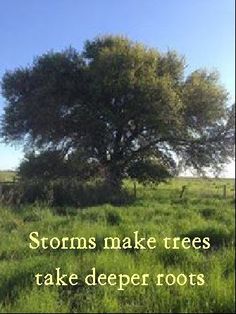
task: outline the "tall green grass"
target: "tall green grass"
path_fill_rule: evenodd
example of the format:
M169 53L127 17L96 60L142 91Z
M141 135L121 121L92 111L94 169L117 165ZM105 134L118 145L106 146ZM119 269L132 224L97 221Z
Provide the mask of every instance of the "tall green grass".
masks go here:
M123 313L133 312L156 313L221 313L234 312L234 196L232 180L176 179L167 184L162 184L157 187L145 187L137 185L137 198L133 204L122 206L113 206L109 204L86 208L66 207L50 208L45 205L37 204L14 208L0 207L0 312L90 312L108 313L112 312ZM204 273L206 282L204 286L156 286L151 279L149 286L129 286L123 291L117 291L117 287L100 286L90 287L85 285L82 279L90 272L93 266L100 273L148 273L152 275L160 273ZM137 251L133 250L102 251L102 239L107 236L131 236L137 229L142 236L153 236L159 239L168 236L211 237L212 248L206 251L192 250L166 250L159 246L154 250ZM30 250L28 236L31 231L38 231L40 235L49 237L78 236L90 237L95 236L97 240L97 247L95 251L77 250ZM33 278L36 272L45 273L54 271L55 267L60 267L66 273L78 273L81 282L78 286L56 287L37 287ZM227 184L228 195L224 200L221 186ZM187 186L186 192L181 200L179 196L183 185ZM126 182L126 187L132 191L132 182Z

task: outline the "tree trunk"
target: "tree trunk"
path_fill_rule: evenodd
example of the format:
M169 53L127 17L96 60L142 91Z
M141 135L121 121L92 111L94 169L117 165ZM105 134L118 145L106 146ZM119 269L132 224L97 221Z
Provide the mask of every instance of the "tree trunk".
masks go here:
M113 192L119 191L121 190L122 184L122 179L119 171L115 171L114 169L107 169L105 177L105 181L108 186L113 190L115 191Z

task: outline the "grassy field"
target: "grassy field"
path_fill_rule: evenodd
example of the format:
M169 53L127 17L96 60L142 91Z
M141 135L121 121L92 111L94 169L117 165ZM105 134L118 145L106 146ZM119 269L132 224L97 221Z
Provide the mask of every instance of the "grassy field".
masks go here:
M11 181L13 181L16 175L17 174L13 171L0 171L0 182Z
M137 200L131 205L116 207L109 204L87 208L49 208L45 205L36 204L14 209L0 207L0 312L93 312L106 313L110 312L179 313L221 313L234 312L234 203L233 180L210 180L178 178L167 184L161 184L157 188L137 186ZM152 279L148 286L135 286L127 285L123 291L119 291L116 286L100 286L88 287L82 280L95 266L98 273L133 274L133 273L166 274L170 273L177 274L204 273L206 285L200 286L183 285L157 286ZM167 250L161 247L151 250L102 250L101 242L106 236L132 237L134 231L139 231L140 235L160 239L164 237L210 237L212 247L208 250ZM30 250L29 245L29 233L38 230L40 237L96 237L97 245L96 250ZM36 286L34 276L37 272L43 273L54 272L56 267L60 267L64 273L78 273L80 280L80 285L62 287ZM179 195L183 185L188 186L181 200ZM227 199L223 198L223 185L227 185ZM132 182L126 182L127 188L132 189Z

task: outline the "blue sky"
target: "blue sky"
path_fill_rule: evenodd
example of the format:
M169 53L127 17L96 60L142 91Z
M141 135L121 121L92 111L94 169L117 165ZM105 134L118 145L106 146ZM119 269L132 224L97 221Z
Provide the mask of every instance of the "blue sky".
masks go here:
M234 87L235 83L234 60L235 49L234 32L234 0L0 0L0 78L7 69L13 69L19 66L24 66L31 63L34 57L52 49L60 50L71 45L80 50L83 46L84 41L103 34L123 34L134 40L139 41L163 51L174 49L185 56L188 64L187 72L199 68L217 69L220 73L222 83L229 92L233 103L235 96ZM17 167L22 156L22 150L0 144L0 169L12 169ZM227 168L227 175L232 176L233 165ZM0 97L0 115L4 104L4 99Z

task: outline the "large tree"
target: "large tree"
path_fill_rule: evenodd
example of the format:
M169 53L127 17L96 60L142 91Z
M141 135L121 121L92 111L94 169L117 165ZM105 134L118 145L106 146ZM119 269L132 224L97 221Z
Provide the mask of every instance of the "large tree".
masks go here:
M234 107L227 106L227 92L220 84L216 73L212 73L205 70L197 70L186 75L184 58L173 51L162 53L155 49L151 49L122 37L107 36L98 38L92 41L87 41L81 53L71 48L61 52L49 52L35 59L31 66L6 72L2 81L2 93L6 100L5 112L2 118L2 135L6 142L22 142L28 150L43 152L50 150L59 151L67 158L71 153L77 152L86 160L91 160L97 163L110 183L119 186L123 177L127 174L144 180L150 177L155 180L176 173L178 161L187 166L192 166L199 170L211 167L218 169L233 156L234 130Z

